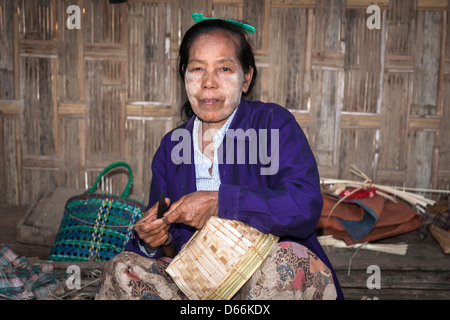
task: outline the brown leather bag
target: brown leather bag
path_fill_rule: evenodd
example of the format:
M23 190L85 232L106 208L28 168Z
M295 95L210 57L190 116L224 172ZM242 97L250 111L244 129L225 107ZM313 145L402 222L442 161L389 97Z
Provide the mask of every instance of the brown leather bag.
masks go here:
M324 203L320 219L317 228L322 231L325 235L331 235L335 238L345 241L347 245L374 241L409 232L418 228L421 221L421 216L406 203L398 198L396 203L379 195L358 199L345 199L332 210L335 205L341 198L337 196L328 194L322 194Z

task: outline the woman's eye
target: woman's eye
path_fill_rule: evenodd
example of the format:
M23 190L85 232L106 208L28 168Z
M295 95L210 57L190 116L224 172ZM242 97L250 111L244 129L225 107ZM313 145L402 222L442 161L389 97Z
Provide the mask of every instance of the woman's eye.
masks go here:
M227 67L222 67L222 71L226 72L231 71L231 69Z
M189 68L190 73L191 72L195 72L203 70L202 69L202 67L193 67Z

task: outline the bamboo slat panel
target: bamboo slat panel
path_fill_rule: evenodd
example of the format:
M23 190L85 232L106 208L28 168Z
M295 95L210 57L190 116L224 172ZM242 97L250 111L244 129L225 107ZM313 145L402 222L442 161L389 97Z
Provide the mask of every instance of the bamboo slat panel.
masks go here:
M341 28L343 27L342 15L344 13L343 2L328 0L317 0L315 10L314 38L313 45L313 53L318 51L322 52L341 53Z
M118 168L105 175L100 181L96 189L95 193L109 193L119 195L121 195L125 188L128 181L128 169L121 167L123 168ZM89 170L86 171L86 175L85 180L87 187L92 187L93 183L95 180L106 166L114 162L115 160L109 161L103 161L96 163L92 163ZM131 192L129 197L132 197Z
M374 179L377 179L376 172L374 169L373 163L377 150L377 145L379 144L377 130L359 129L341 129L340 142L339 165L339 175L349 177L352 175L349 173L351 165L354 165Z
M4 191L0 195L0 202L3 203L14 203L12 204L20 203L21 199L20 198L22 189L21 176L21 164L20 162L21 158L20 141L21 133L20 120L18 116L0 117L0 137L2 144L2 155L0 158L0 185Z
M312 32L312 30L308 30L308 13L307 9L299 8L293 8L289 10L274 8L271 10L270 37L270 44L278 49L270 52L269 56L268 83L268 95L270 100L280 104L289 109L298 110L303 110L307 108L307 98L303 96L304 86L305 66L306 56L307 32Z
M20 196L23 203L31 203L42 192L52 194L57 185L58 177L58 172L56 168L29 167L23 166L21 169L23 177L23 181L22 182L24 187Z
M20 103L19 101L9 100L5 100L0 102L0 114L5 115L20 115Z
M425 131L409 131L407 139L407 149L406 180L406 185L414 185L418 188L431 188L432 170L432 165L424 166L420 163L427 162L432 162L433 152L435 140L435 132Z
M254 34L250 36L256 53L260 53L267 54L268 46L268 39L269 35L268 32L270 9L270 0L244 0L243 15L243 20L249 23L255 27L258 31Z
M193 12L201 13L207 17L212 17L212 0L195 0L187 1L177 0L171 2L171 49L174 49L176 51L181 43L182 37L185 31L189 29L194 23L191 16Z
M125 43L126 39L126 4L121 4L111 5L108 1L88 0L84 0L84 7L85 9L83 15L85 42L88 43L115 43L113 44Z
M230 17L234 17L234 19L239 20L243 20L243 1L240 3L223 5L214 3L213 8L212 17L217 18L223 18L225 19Z
M444 56L447 61L449 61L450 59L450 22L449 24L450 18L450 4L447 9L447 12L444 12L444 14L447 13L446 26L447 26L446 31L446 35L444 47ZM445 29L445 24L444 27L443 29Z
M80 132L85 129L85 119L70 117L60 117L59 120L60 144L59 178L58 183L67 187L80 190L85 188L84 177L81 173L84 153L82 138L79 133Z
M158 147L163 135L169 131L172 125L170 117L128 117L126 123L127 128L126 135L126 161L133 169L134 177L132 194L136 194L136 197L142 197L142 199L135 199L146 203L150 187L150 183L152 175L150 168L152 158Z
M382 43L381 30L372 30L365 27L366 21L366 15L364 11L352 9L347 9L347 25L345 37L345 46L346 50L345 57L345 77L343 110L347 111L360 112L377 113L378 99L380 93L380 70L382 66Z
M438 187L441 188L446 189L448 185L448 179L450 176L450 115L450 108L447 107L450 105L450 73L446 73L444 77L443 90L443 103L444 107L442 116L440 132L439 164Z
M57 132L54 126L55 120L54 99L52 90L53 86L52 75L55 65L50 59L35 57L24 57L20 59L21 79L21 110L22 132L22 147L24 155L54 155L56 151L56 145L55 140Z
M417 15L416 51L415 54L415 72L414 87L412 99L412 104L420 105L423 108L417 108L412 110L411 114L422 114L427 106L432 106L432 113L436 113L438 81L439 67L441 21L442 15L438 12L424 12L420 11Z
M129 9L128 24L129 40L128 55L129 53L128 66L129 74L128 89L128 95L127 99L130 101L170 101L171 80L170 73L170 12L168 3L131 3Z
M55 0L17 0L18 4L17 9L19 13L19 35L20 39L35 40L52 40L55 36L56 19L55 10Z
M123 149L124 123L125 119L124 114L125 107L123 82L125 71L124 63L115 61L106 61L88 60L85 67L86 69L87 121L87 128L88 136L86 148L87 148L87 158L108 158L112 159L117 158L121 158L123 154Z
M380 146L380 153L378 165L378 169L391 170L405 170L406 162L406 141L408 117L409 117L407 93L412 83L411 75L405 74L385 74L381 112L383 118L380 133L380 138L383 142Z
M12 35L13 21L13 15L11 14L13 6L11 1L5 0L1 0L0 3L0 70L0 99L9 100L14 99L14 60Z
M389 9L387 12L386 25L387 33L397 35L394 37L387 37L386 42L386 55L410 56L413 55L415 40L414 36L416 25L415 26L416 18L417 2L408 0L393 0L389 2Z
M77 102L85 100L84 87L84 77L78 76L84 73L84 57L85 49L83 35L82 31L75 29L71 30L65 27L67 15L66 11L69 5L82 5L82 0L73 1L71 0L62 0L56 2L57 18L58 25L63 27L58 28L57 33L59 40L57 44L58 66L58 97L61 102Z
M319 70L313 70L311 74L311 105L309 131L309 140L311 144L318 162L322 166L335 166L337 161L335 152L338 135L340 117L339 100L342 99L339 84L341 84L343 73L339 71Z

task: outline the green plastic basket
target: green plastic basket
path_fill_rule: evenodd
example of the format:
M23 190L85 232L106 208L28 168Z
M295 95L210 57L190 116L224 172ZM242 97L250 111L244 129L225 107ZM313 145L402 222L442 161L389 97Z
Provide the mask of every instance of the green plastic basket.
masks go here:
M126 244L129 240L135 223L140 219L145 211L144 203L128 198L133 179L131 167L126 162L115 162L104 169L98 177L91 188L84 193L70 198L66 203L64 215L48 260L63 261L107 261L124 250ZM121 196L110 194L93 193L102 177L109 171L118 167L127 167L129 176L128 182Z

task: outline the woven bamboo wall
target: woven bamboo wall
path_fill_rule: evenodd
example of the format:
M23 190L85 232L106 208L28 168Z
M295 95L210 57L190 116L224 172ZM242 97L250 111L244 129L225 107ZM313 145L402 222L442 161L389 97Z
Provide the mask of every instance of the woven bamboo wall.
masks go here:
M42 191L51 191L57 186L89 188L100 171L113 161L124 160L132 166L134 173L134 193L137 198L148 193L151 159L163 134L179 123L179 105L185 99L176 72L177 51L182 34L192 23L191 12L200 12L208 16L244 19L259 30L253 38L261 77L251 98L277 102L292 111L306 132L317 159L322 177L355 179L348 171L353 164L382 184L422 188L450 189L450 32L448 0L375 0L381 9L381 29L366 28L366 9L373 1L299 0L133 0L120 4L110 4L108 0L0 0L0 203L27 205ZM78 5L82 11L81 29L67 29L68 5ZM102 189L119 193L124 185L125 173L105 180Z

